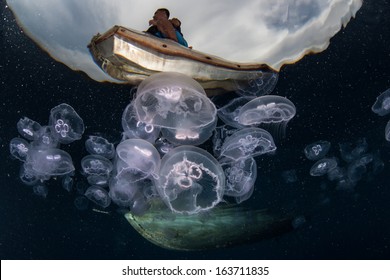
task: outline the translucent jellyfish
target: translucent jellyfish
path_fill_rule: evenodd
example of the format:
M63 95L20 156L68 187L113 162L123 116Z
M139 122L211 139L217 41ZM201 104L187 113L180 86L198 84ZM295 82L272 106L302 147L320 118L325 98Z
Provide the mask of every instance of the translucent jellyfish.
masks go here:
M254 98L248 97L238 97L240 98L235 98L232 100L226 105L218 109L217 114L218 112L218 117L226 124L236 128L242 128L246 127L244 125L239 123L238 121L239 113L242 107L243 106L253 99Z
M90 186L86 191L84 195L90 200L103 208L105 208L109 206L111 202L111 200L106 190L98 186Z
M54 148L59 146L58 140L59 139L55 138L54 133L52 133L52 127L48 126L42 126L39 130L35 135L34 141L31 142L31 145L38 148L42 149L49 148Z
M62 182L62 186L65 190L69 192L71 191L73 187L74 181L72 177L68 175L67 175L63 177Z
M152 75L141 83L138 89L134 105L138 120L147 124L176 131L178 132L168 134L173 136L173 139L167 139L171 142L180 141L180 144L192 143L195 141L202 144L211 134L216 121L216 110L215 106L207 96L199 83L187 76L182 74L170 72L165 72ZM210 130L211 132L204 132L204 130Z
M353 161L357 159L367 152L368 150L368 144L366 139L365 138L361 138L356 141L355 146L351 143L339 143L339 148L342 159L348 163Z
M291 101L286 98L280 96L272 95L268 95L255 98L243 106L240 111L238 118L239 123L246 125L251 125L265 123L276 123L287 122L295 116L296 110L295 105Z
M155 176L158 172L160 165L161 160L158 152L154 146L150 143L145 140L141 139L129 139L122 142L117 146L116 151L118 158L116 162L116 170L119 174L124 168L129 174L132 174L132 179L128 178L129 180L134 181L140 180L147 177L151 176Z
M229 137L235 133L238 129L233 129L228 126L224 125L222 126L216 127L212 138L213 146L213 153L215 157L219 158L221 154L221 149L224 142L227 137Z
M385 128L385 139L390 142L390 120L389 120Z
M115 153L115 149L113 144L109 142L104 138L99 136L89 136L89 140L88 138L85 143L86 149L90 154L103 156L104 157L108 159L112 159L114 157Z
M147 124L143 122L138 120L136 113L134 109L134 104L130 103L125 109L122 116L122 127L124 131L124 136L131 139L134 138L144 139L145 140L152 143L158 138L160 131L160 127L156 127L151 124Z
M158 178L155 183L157 190L164 201L173 212L187 214L195 214L212 209L221 201L224 193L225 183L225 176L221 166L216 159L204 150L193 146L181 146L172 150L164 156L162 160Z
M90 185L104 186L108 185L108 183L109 177L106 175L89 175L88 177L87 175L87 180Z
M255 160L252 158L248 158L243 160L221 164L225 174L226 181L226 185L224 195L228 196L237 197L237 203L240 203L249 198L252 193L257 176L257 166ZM246 195L249 193L249 196Z
M255 97L259 96L266 95L272 92L276 85L278 80L278 73L270 71L268 72L263 71L259 71L255 73L247 74L250 76L244 81L246 82L234 80L237 87L236 91L239 95L244 96Z
M211 137L213 133L217 122L216 118L215 121L211 123L204 127L196 129L197 128L189 129L177 129L161 128L161 132L163 137L167 139L170 142L175 145L193 145L197 146L203 143Z
M121 207L130 207L134 204L135 200L139 199L139 195L143 194L143 190L153 185L152 180L146 179L135 181L129 180L128 177L129 174L127 170L123 170L110 180L109 187L109 195L113 202L117 205Z
M35 136L36 133L40 130L41 126L40 124L32 120L27 117L24 117L19 120L17 124L17 128L20 135L29 140L34 140Z
M376 101L372 107L372 111L380 116L384 116L390 113L390 89L388 89L382 93L377 97Z
M310 160L318 160L324 157L328 152L331 146L331 143L327 141L324 141L320 140L306 146L304 150L305 156Z
M37 175L46 176L55 176L69 174L75 170L71 157L68 153L62 150L55 148L51 148L43 150L37 149L32 149L29 151L26 163L30 164L32 169Z
M51 109L49 121L49 126L51 126L53 135L57 138L60 143L67 144L77 140L81 139L82 135L84 132L84 125L83 121L73 108L67 104L63 103Z
M337 163L336 159L332 158L325 158L321 159L314 164L310 170L310 175L313 176L322 176L326 174L333 169L334 169L337 167Z
M42 184L38 184L33 186L33 190L34 194L43 198L46 198L48 194L48 190L47 186L46 186Z
M281 173L282 177L285 183L290 184L294 183L298 181L297 170L293 169L289 170L286 170Z
M78 210L83 211L88 209L89 201L85 196L79 196L75 198L74 203L75 206Z
M167 153L174 148L175 148L175 145L169 142L166 138L162 137L161 137L157 139L156 140L154 144L155 148L157 149L161 156L165 155Z
M99 155L89 155L82 158L81 162L81 166L84 173L84 174L89 175L97 175L101 176L108 177L111 172L113 169L113 165L111 161L104 157Z
M31 165L25 163L21 166L20 170L19 175L20 180L26 185L31 186L35 185L39 180L39 178L31 168Z
M220 157L225 157L235 161L241 160L250 157L255 157L263 154L270 153L276 150L276 147L273 138L270 133L263 129L259 128L246 128L237 131L231 136L225 140L221 148L221 153Z
M30 145L27 141L21 138L13 138L10 142L9 146L10 148L10 154L15 158L19 160L24 162L26 160Z

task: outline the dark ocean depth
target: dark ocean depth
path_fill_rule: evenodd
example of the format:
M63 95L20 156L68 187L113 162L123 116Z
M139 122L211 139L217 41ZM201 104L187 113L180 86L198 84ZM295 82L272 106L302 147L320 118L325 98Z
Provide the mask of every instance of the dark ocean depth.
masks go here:
M93 211L100 208L90 203L87 210L81 211L74 206L77 189L68 192L61 187L61 179L51 179L47 184L49 192L46 198L35 195L31 187L23 184L19 178L20 163L9 154L9 141L18 135L16 124L24 115L43 124L47 123L51 108L62 103L69 103L85 121L86 129L82 140L62 146L72 157L76 170L80 170L80 159L87 154L84 144L89 135L101 135L117 145L121 138L121 120L122 112L131 99L129 86L95 82L82 73L75 72L50 57L28 38L18 26L10 10L2 0L0 6L0 189L0 259L269 259L390 259L390 143L384 139L384 130L390 116L379 117L370 110L379 94L390 88L390 4L388 0L366 0L355 18L332 39L329 48L320 54L308 56L297 63L283 68L273 94L284 96L291 100L297 108L297 116L287 125L286 137L278 141L277 154L258 159L258 177L254 194L243 206L272 209L305 217L305 223L292 232L272 239L232 248L193 252L180 252L163 249L148 242L131 227L114 205L102 212ZM339 143L355 145L365 139L368 145L368 152L377 154L384 164L383 170L377 174L363 174L362 179L351 189L341 189L325 177L313 177L308 173L313 163L304 157L304 146L319 140L326 140L332 143L330 155L340 158ZM285 171L292 171L298 179L289 183ZM83 177L76 171L75 183L82 184Z

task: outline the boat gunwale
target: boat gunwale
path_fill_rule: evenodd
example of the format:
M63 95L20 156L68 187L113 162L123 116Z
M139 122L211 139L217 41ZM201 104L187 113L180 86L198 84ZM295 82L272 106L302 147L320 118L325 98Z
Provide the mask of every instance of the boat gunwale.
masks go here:
M144 32L129 29L121 26L115 25L103 34L97 34L91 41L88 47L91 48L93 44L96 45L104 41L113 36L119 36L129 41L133 41L147 48L151 48L160 53L170 56L182 57L188 59L215 66L240 71L276 71L265 64L238 63L225 60L221 58L196 51L182 46L168 39L163 39L155 37Z

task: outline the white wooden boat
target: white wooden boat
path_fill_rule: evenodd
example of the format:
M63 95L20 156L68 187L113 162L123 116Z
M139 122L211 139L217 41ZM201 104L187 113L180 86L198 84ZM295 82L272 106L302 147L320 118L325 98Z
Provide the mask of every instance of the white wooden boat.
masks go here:
M237 63L191 49L183 46L171 40L158 38L147 33L134 30L119 26L114 26L103 34L98 34L93 37L88 47L95 61L103 71L115 79L126 82L132 85L136 85L149 76L155 73L162 72L179 72L187 75L200 82L205 89L210 94L216 90L232 91L236 89L238 85L246 85L248 81L260 78L266 73L275 72L270 67L264 64Z

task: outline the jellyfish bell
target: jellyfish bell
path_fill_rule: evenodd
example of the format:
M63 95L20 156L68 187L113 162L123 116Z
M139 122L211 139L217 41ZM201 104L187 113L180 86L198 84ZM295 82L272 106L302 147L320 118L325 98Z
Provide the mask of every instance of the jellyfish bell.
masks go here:
M147 124L143 122L138 120L137 116L135 111L133 102L130 102L125 109L122 115L122 127L124 132L124 136L129 139L136 138L143 139L149 142L153 143L158 137L160 132L160 128L151 124Z
M387 89L387 90L380 94L377 98L375 103L373 104L372 109L373 112L380 116L384 116L390 113L390 89Z
M389 120L385 128L385 139L390 142L390 120Z
M318 160L324 157L328 152L330 150L331 144L329 141L319 140L321 141L317 141L306 146L304 149L305 156L310 160Z
M280 124L281 134L284 135L285 133L287 123L295 116L296 112L296 107L291 101L284 97L273 95L268 95L255 98L241 107L238 117L238 122L243 125L248 126L264 124Z
M18 131L21 136L28 140L34 140L36 133L40 130L41 126L40 124L35 121L34 121L27 117L23 117L25 118L22 118L18 121L17 126Z
M251 157L255 157L263 154L275 152L276 148L273 138L271 134L265 130L260 128L245 128L240 130L239 130L225 140L221 148L220 158L224 157L234 161L242 160Z
M160 165L161 159L158 151L152 144L145 140L141 139L127 139L119 144L116 149L117 159L115 164L116 168L116 172L120 172L125 169L129 174L133 174L133 180L140 180L146 178L150 176L155 176L158 172Z
M173 212L183 214L196 214L213 209L222 199L224 193L225 183L225 176L221 166L215 158L203 149L197 147L184 145L173 149L164 156L161 163L161 167L155 185L160 196L166 204Z
M99 155L104 157L108 159L112 159L113 158L115 154L115 150L114 145L104 138L99 136L92 136L92 135L86 140L85 145L86 149L90 154Z
M186 75L172 72L165 72L152 75L143 81L138 88L134 104L134 109L136 112L138 121L151 125L171 130L172 133L165 133L174 137L170 141L180 141L180 144L185 144L192 143L196 138L199 143L206 141L201 137L203 130L212 131L216 120L216 107L206 95L204 90L200 84ZM208 131L205 135L209 137L212 133Z
M73 108L67 104L63 103L51 109L49 121L49 125L54 136L60 143L64 144L68 144L76 140L79 140L84 132L84 124L81 118Z

